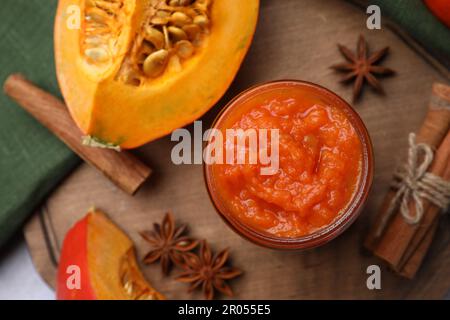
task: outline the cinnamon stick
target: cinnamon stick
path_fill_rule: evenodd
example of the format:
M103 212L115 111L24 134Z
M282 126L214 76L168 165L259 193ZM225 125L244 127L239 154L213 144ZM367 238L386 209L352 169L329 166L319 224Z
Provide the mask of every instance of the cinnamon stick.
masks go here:
M418 271L430 247L437 229L438 225L438 221L435 221L427 232L425 236L419 244L416 249L406 262L403 267L398 273L401 276L409 279L413 279Z
M439 83L434 83L432 87L432 93L427 114L422 125L417 134L416 138L418 143L425 143L429 145L433 148L437 148L441 143L450 128L450 86ZM375 250L384 233L379 232L381 225L384 224L388 211L388 209L396 193L395 190L390 189L387 194L383 202L380 212L377 216L364 242L365 247L371 251Z
M431 243L435 233L441 209L436 206L431 206L425 214L412 240L402 258L401 263L397 266L397 270L401 274L407 277L413 277L417 271ZM450 181L450 159L449 159L445 170L442 177L445 181Z
M423 207L425 213L420 223L414 224L408 223L400 214L396 214L392 221L388 226L383 236L374 252L375 255L384 260L394 269L398 269L405 253L410 245L413 238L418 229L429 228L433 221L436 215L432 217L427 216L432 205L429 200L423 199ZM434 161L429 171L431 173L442 178L448 165L450 160L450 130L436 152ZM416 213L416 208L412 200L409 204L409 209L413 217Z
M121 189L130 194L134 194L147 179L151 173L151 169L136 157L130 153L125 151L119 152L113 150L94 148L81 145L82 133L75 124L66 107L60 100L39 88L19 74L13 74L7 78L4 84L4 92L14 100L67 145L71 149L84 160L99 170Z

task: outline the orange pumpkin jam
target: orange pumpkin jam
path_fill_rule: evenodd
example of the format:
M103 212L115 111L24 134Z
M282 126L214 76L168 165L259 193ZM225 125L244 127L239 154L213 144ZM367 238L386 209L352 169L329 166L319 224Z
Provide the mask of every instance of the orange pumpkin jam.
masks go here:
M252 229L279 237L293 238L308 235L330 224L342 213L352 200L359 181L363 156L361 140L343 108L333 105L333 100L322 96L311 88L295 88L286 87L266 92L262 92L231 107L216 123L216 128L225 133L225 129L279 129L279 168L274 175L261 175L261 164L210 164L211 177L214 188L220 195L220 200L230 214Z

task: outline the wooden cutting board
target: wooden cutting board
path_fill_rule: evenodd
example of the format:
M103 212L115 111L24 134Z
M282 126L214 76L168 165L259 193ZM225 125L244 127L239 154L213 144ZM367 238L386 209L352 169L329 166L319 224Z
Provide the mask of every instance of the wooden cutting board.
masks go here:
M372 32L365 28L366 14L344 1L334 0L309 1L305 0L263 0L258 27L252 47L234 83L222 101L203 118L205 128L229 99L242 90L254 84L269 80L291 78L311 81L329 88L350 101L351 88L337 83L340 77L327 67L331 64L343 60L336 47L337 41L354 49L360 32L365 35L373 51L388 45L393 50L383 64L398 70L397 76L383 80L387 95L382 97L366 89L363 98L355 107L367 125L374 144L376 165L374 185L364 212L349 230L328 245L305 252L279 252L258 247L241 238L228 228L215 212L206 192L201 166L191 165L174 166L169 157L174 143L167 137L151 143L137 150L138 155L154 169L154 175L134 198L119 190L93 168L83 164L64 181L25 227L25 235L36 268L47 282L53 287L59 249L68 229L93 206L104 210L135 242L139 259L142 258L148 248L137 232L152 228L152 223L161 221L165 211L172 210L178 222L189 223L193 236L208 239L216 250L230 246L234 264L246 271L245 275L231 283L238 299L311 299L346 298L351 299L374 298L442 298L450 287L450 240L448 216L443 219L432 249L416 279L412 281L399 278L382 268L382 290L369 291L366 286L366 267L381 263L363 251L362 242L370 221L379 207L395 165L405 153L407 133L417 129L426 111L432 83L436 81L448 81L429 65L387 28ZM158 266L142 266L146 277L162 292L172 299L199 297L185 294L185 285L162 277Z

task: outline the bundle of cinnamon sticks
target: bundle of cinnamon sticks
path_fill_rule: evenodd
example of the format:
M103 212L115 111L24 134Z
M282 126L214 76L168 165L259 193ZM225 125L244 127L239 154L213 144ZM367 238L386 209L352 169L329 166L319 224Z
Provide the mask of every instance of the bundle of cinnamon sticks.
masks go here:
M398 188L391 188L385 198L383 204L365 241L365 245L373 254L386 262L390 268L400 275L407 278L413 278L419 269L434 237L439 221L440 213L445 210L426 198L421 198L420 202L422 215L418 221L412 222L405 218L399 205L393 207L392 204L398 194ZM425 144L435 151L430 165L427 171L446 183L450 181L450 86L438 83L434 83L432 90L432 95L427 114L423 123L416 135L416 143ZM415 217L419 207L415 199L411 197L406 201L408 216Z

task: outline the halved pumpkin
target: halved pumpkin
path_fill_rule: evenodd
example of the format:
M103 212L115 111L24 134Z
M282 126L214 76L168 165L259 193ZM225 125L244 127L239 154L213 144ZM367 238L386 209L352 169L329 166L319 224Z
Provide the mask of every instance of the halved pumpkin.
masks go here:
M57 299L62 300L131 300L135 299L148 300L159 300L164 299L144 278L140 271L136 261L133 244L129 238L102 213L98 211L92 211L75 225L67 234L64 241L58 268L57 283Z
M55 54L58 80L67 105L75 121L85 134L92 137L93 141L123 148L133 148L163 136L197 119L218 101L228 88L237 72L252 40L258 18L259 0L64 0L60 0L55 25ZM75 27L77 7L80 13L79 28Z

